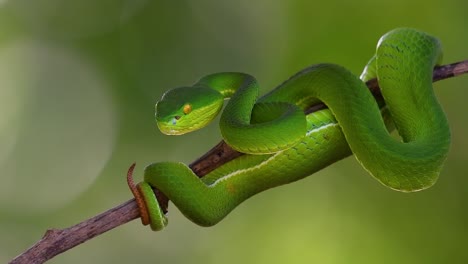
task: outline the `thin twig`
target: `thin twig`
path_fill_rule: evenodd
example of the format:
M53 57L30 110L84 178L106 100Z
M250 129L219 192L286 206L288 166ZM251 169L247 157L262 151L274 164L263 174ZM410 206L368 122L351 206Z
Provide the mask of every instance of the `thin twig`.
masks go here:
M10 264L27 263L43 263L57 255L107 231L124 224L139 217L139 211L134 198L124 203L98 215L68 228L62 229L48 229L41 240L11 261ZM233 150L223 141L222 141L205 154L190 165L193 171L200 177L202 177L211 171L243 154ZM468 73L468 60L459 62L434 68L433 81L437 81ZM380 91L376 78L366 83L369 88L376 97L380 96ZM326 108L324 104L316 104L305 112L310 113ZM164 195L158 192L157 194L159 202L167 207L168 200Z
M111 209L73 226L63 229L48 229L41 240L11 261L10 263L43 263L51 258L92 238L105 232L139 217L139 211L134 198Z

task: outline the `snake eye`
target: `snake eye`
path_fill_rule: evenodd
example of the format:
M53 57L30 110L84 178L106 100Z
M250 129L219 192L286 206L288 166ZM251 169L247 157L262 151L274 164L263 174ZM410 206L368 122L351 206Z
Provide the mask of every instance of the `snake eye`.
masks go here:
M185 114L189 114L192 110L192 106L189 104L185 104L183 108L183 113Z
M178 120L182 117L180 116L174 116L175 121L176 120Z

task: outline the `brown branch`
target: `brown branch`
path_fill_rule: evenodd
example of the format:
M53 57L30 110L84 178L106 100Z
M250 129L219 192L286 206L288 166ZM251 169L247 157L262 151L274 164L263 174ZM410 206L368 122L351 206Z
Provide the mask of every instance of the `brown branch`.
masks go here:
M44 237L31 247L11 261L10 264L27 263L42 263L65 251L74 247L94 237L114 228L124 224L139 217L139 211L134 199L132 199L124 203L98 215L68 228L62 229L53 229L46 231ZM222 141L201 157L189 165L200 178L213 170L233 159L243 154L233 150ZM459 62L434 68L433 81L437 81L468 73L468 60ZM376 97L380 97L380 92L377 81L378 80L374 79L366 83L369 88ZM317 104L308 109L306 113L311 113L327 107L322 104ZM161 204L167 208L168 199L162 194L157 192L158 199Z
M132 199L124 203L87 220L68 228L62 229L48 229L41 240L11 261L10 263L43 263L51 258L92 238L116 227L135 219L139 217L139 211L134 199Z

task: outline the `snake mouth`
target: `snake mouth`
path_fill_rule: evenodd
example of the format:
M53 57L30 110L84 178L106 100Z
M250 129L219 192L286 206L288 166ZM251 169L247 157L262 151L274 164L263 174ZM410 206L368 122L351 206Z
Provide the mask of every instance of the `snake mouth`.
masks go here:
M163 133L167 135L180 135L185 134L180 131L175 130L171 129L171 130L160 131Z
M175 127L175 126L171 124L167 124L163 122L158 122L157 125L159 129L161 132L162 133L166 135L182 135L186 133L188 132L186 131L180 127Z

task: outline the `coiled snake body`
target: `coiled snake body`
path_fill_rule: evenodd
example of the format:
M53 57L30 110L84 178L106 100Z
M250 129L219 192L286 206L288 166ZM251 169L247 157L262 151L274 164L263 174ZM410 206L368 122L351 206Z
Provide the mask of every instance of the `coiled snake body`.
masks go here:
M166 195L187 218L202 226L211 226L218 222L243 201L255 194L270 188L299 180L347 156L352 153L367 171L382 184L396 190L407 192L418 191L432 186L437 179L450 145L450 132L445 115L434 95L432 84L432 73L434 66L440 63L442 55L439 40L417 30L404 28L391 31L380 38L376 53L366 67L360 79L344 68L333 64L322 64L311 66L294 75L269 93L258 99L258 84L252 76L241 73L218 73L206 76L192 86L170 89L156 105L156 119L161 132L168 134L182 134L201 128L210 122L221 109L225 98L230 98L221 116L220 127L223 138L233 149L249 154L240 157L222 166L200 179L184 163L164 162L151 164L145 168L144 181L138 184L137 198L143 197L144 203L143 209L149 213L150 223L153 230L160 230L168 223L156 199L152 187L156 188ZM363 82L377 77L384 100L379 105ZM304 109L321 101L329 108L308 115L304 115ZM401 137L401 141L391 136L388 130L394 126Z

